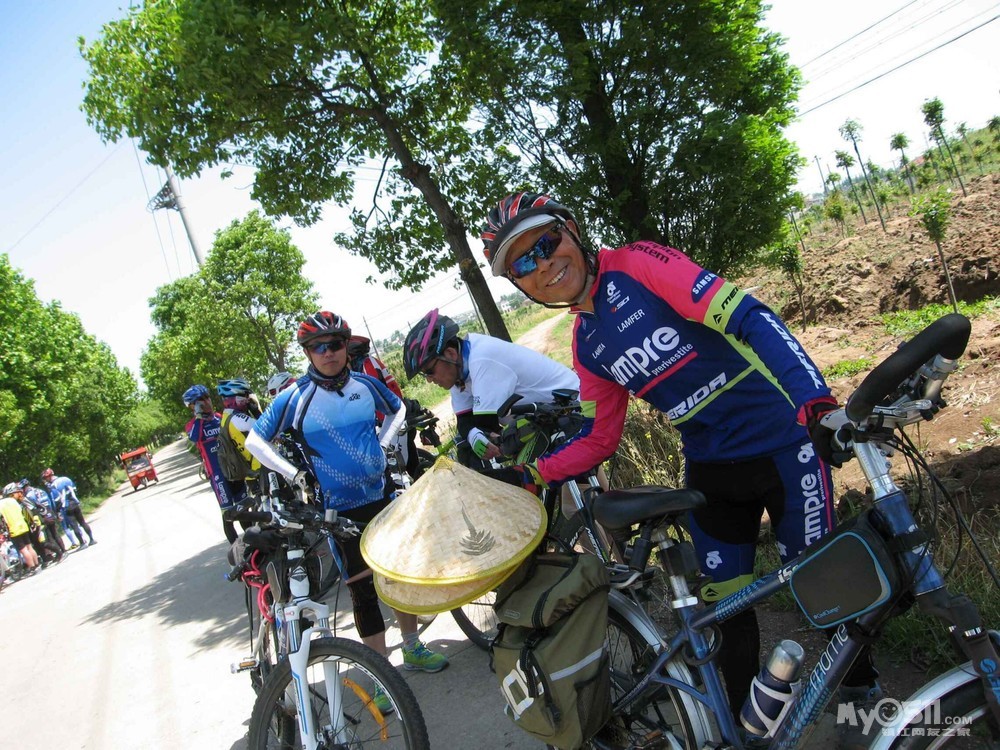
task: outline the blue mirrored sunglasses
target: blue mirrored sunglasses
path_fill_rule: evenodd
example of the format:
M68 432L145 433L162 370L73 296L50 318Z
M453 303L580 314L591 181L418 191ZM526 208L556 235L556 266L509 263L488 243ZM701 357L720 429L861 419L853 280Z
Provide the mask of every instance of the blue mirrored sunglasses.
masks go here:
M538 267L537 260L550 258L562 242L562 225L557 223L538 239L534 246L518 258L511 262L509 269L509 275L516 279L520 279L535 271Z
M337 352L346 347L346 342L340 338L332 341L316 343L316 344L306 347L315 354L323 354L328 351Z

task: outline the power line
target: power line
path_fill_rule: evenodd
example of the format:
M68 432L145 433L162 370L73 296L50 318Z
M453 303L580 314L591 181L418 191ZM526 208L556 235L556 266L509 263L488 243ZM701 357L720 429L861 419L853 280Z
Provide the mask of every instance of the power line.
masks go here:
M110 152L55 204L47 211L16 241L7 249L7 252L13 251L18 245L36 229L54 212L116 153L122 142L119 142Z
M911 1L884 17L832 47L805 63L799 67L803 68L819 60L829 54L861 35L882 23L911 5L915 4L919 0L911 0Z
M825 101L799 113L800 117L815 111L888 75L952 43L1000 18L1000 13L978 25L915 57L901 64L875 76Z
M956 6L962 0L952 0L948 5L913 21L908 26L887 32L885 35L877 37L862 48L850 50L846 53L847 61L852 62L889 42L902 36L927 23ZM975 20L976 16L982 13L981 11L968 18L953 25L947 29L935 29L931 36L920 42L911 46L903 52L897 55L897 59L929 43L933 43L942 38L955 29ZM827 67L809 77L810 82L814 84L831 73L838 72L845 62L844 58L837 58L828 62Z
M162 238L156 219L155 213L150 212L156 234L169 279L172 283L173 279ZM130 139L132 143L141 179L146 196L147 206L151 197L142 167L142 163L134 139Z

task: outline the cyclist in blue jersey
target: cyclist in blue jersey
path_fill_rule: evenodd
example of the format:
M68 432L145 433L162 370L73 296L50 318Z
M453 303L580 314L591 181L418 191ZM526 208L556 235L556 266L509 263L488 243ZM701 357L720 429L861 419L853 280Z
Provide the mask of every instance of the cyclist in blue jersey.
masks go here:
M97 543L89 526L84 517L79 499L76 493L76 485L69 477L57 476L51 468L46 468L42 473L41 478L52 501L52 506L58 509L68 528L72 528L79 540L81 550ZM83 536L84 530L90 541L85 542Z
M184 404L192 410L193 416L185 428L189 440L197 446L199 454L222 514L222 521L225 535L230 544L236 541L238 534L232 522L226 519L224 511L247 500L246 484L226 481L222 473L218 456L218 437L221 431L221 415L214 411L209 390L203 385L197 384L190 387L183 395Z
M308 486L308 471L295 466L280 455L271 441L289 428L302 441L312 472L320 486L324 507L359 522L367 522L388 505L391 497L385 475L386 463L384 448L393 442L406 418L402 401L380 381L367 375L352 373L348 365L347 344L352 332L341 316L321 310L300 323L296 336L310 362L306 376L276 395L247 436L246 447L261 463L301 486ZM360 553L360 540L356 537L344 545L344 573L352 598L355 622L363 643L385 655L385 626L373 580ZM448 666L446 656L429 651L417 638L417 616L395 612L403 638L403 656L405 669L436 672ZM380 696L379 709L391 704ZM376 412L385 416L378 428Z
M820 416L838 407L820 373L778 317L762 303L674 249L645 241L596 252L582 241L580 227L569 210L544 194L522 192L509 195L490 210L482 235L493 276L505 276L530 298L548 307L567 307L577 315L573 331L573 357L587 421L574 438L524 471L526 485L558 482L576 476L612 455L620 442L630 395L641 398L668 415L682 437L687 486L704 492L708 507L692 514L690 528L703 571L714 579L700 591L705 601L718 601L752 581L755 550L763 512L768 513L782 560L790 560L829 531L834 520L830 464L840 466ZM759 667L760 635L755 612L749 612L722 622L723 643L720 661L732 710L738 715ZM844 683L857 690L842 697L858 700L878 693L877 674L868 659L861 659Z

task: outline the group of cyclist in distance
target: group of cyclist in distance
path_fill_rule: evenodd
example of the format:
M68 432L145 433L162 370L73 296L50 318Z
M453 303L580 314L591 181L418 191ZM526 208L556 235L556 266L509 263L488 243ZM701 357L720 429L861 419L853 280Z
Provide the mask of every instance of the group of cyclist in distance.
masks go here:
M707 602L720 600L753 580L753 563L764 510L768 514L782 561L790 561L835 526L831 469L843 459L832 448L833 431L820 424L822 415L839 407L819 371L779 317L764 304L674 249L647 241L598 250L584 240L585 234L571 211L545 194L517 191L490 208L481 234L491 274L506 277L533 302L574 313L572 370L532 350L485 335L461 335L453 320L433 309L405 336L404 366L409 379L421 375L450 392L459 437L479 460L500 458L498 407L515 392L530 402L549 402L555 389L579 391L583 425L571 439L536 461L513 467L522 485L534 492L584 475L614 454L621 440L630 394L666 414L682 436L686 486L704 493L708 505L690 514L689 527L702 570L713 580L699 592ZM222 479L212 447L225 419L256 468L266 466L300 487L316 478L324 506L361 523L369 521L391 501L393 487L386 481L385 449L397 439L407 411L396 382L349 355L353 332L341 315L321 310L301 322L296 337L309 362L308 372L297 380L282 372L267 385L272 401L262 410L244 380L221 381L218 390L227 411L215 414L208 389L196 384L183 395L194 414L187 433L198 444L222 509L244 502L245 496ZM732 712L738 713L760 668L760 628L753 610L722 623L720 663ZM345 550L345 570L360 638L379 653L385 653L385 627L372 580L355 542ZM418 641L416 617L398 612L405 668L439 672L448 662ZM882 694L870 657L858 660L841 689L841 701L872 701ZM303 447L304 466L289 460L272 441L287 432Z

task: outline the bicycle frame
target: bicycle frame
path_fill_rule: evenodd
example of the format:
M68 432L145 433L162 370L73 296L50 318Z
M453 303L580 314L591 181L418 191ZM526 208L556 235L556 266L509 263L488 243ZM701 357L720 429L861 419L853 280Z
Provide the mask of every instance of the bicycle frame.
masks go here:
M310 643L314 636L333 637L329 625L330 610L327 605L309 599L309 580L304 564L304 549L288 547L287 558L291 565L288 578L291 596L290 602L282 606L275 602L274 613L277 619L279 608L281 613L280 624L288 650L287 655L295 688L295 699L300 731L304 750L316 750L319 746L316 723L308 697L309 687L307 673L310 654ZM329 702L331 721L336 717L342 717L342 687L338 678L335 664L323 662L324 681ZM304 631L300 631L300 616L306 611L315 619L315 624ZM334 740L344 743L347 739L346 726L334 726Z
M702 608L682 575L670 575L674 607L679 620L679 631L663 647L652 665L630 692L621 698L616 708L630 704L661 685L672 687L696 700L713 714L724 741L742 748L741 735L732 714L714 661L713 645L708 636L712 626L749 609L788 585L793 571L809 553L809 549L795 559L710 606ZM966 597L949 595L929 551L921 542L903 554L903 580L912 580L911 589L922 609L945 621L969 661L922 689L914 698L929 703L949 690L981 678L995 705L1000 679L984 671L982 663L991 659L996 664L996 651L979 620L978 611ZM893 600L861 616L849 627L846 623L838 626L797 696L792 699L787 714L770 741L770 748L797 748L809 735L815 722L866 644L876 635L897 602ZM905 497L889 476L888 463L876 443L856 443L854 449L869 482L875 490L874 508L887 525L891 537L901 538L918 528ZM612 596L612 605L635 625L647 616L631 599ZM684 675L673 675L685 649L701 680L701 691ZM652 538L658 548L661 562L666 566L666 550L676 543L661 529L655 529ZM897 721L907 721L923 707L915 704L907 716L897 717ZM649 633L658 633L655 624L644 632L652 645Z

